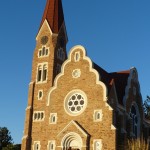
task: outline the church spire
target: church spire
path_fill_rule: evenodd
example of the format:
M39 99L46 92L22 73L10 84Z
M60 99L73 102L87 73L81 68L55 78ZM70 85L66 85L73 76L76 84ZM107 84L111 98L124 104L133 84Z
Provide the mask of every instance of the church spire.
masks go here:
M47 0L46 6L44 12L40 27L40 29L42 25L45 20L46 19L52 31L52 32L57 34L59 31L64 21L64 16L63 11L62 4L61 0Z

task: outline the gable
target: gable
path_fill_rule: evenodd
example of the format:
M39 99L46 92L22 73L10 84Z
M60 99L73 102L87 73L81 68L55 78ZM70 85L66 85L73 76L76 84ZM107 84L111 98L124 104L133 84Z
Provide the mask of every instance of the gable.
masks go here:
M93 89L95 85L99 86L102 90L103 93L101 94L103 95L102 100L105 101L107 100L107 89L105 84L101 81L101 77L99 73L93 68L93 64L90 58L86 56L86 52L83 46L76 46L72 48L69 54L69 55L68 59L64 62L61 69L61 73L57 75L56 79L55 77L54 85L49 91L48 96L47 107L50 103L50 97L52 92L62 84L58 82L60 82L66 79L67 79L65 82L66 86L70 84L72 80L73 88L74 89L79 89L79 83L82 87L81 82L87 86L91 86L91 89L93 86ZM77 59L74 57L78 57L79 54L79 60L75 60ZM90 81L90 85L89 84Z

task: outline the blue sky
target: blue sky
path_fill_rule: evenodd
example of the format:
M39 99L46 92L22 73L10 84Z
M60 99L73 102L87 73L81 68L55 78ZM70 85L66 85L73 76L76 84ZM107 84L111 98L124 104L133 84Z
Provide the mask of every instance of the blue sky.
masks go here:
M112 72L129 69L134 66L137 68L140 82L143 99L146 99L146 95L150 94L150 38L150 0L94 0L90 1L80 0L63 0L65 19L69 41L67 47L67 51L75 45L82 45L86 48L88 56L96 63L107 71ZM33 52L36 44L35 38L38 31L46 0L39 0L35 1L27 0L26 1L16 0L11 1L5 0L1 0L0 5L0 64L1 68L0 79L0 126L6 126L10 131L15 143L21 143L21 139L23 135L25 113L25 109L27 105L28 86L31 76L31 69Z

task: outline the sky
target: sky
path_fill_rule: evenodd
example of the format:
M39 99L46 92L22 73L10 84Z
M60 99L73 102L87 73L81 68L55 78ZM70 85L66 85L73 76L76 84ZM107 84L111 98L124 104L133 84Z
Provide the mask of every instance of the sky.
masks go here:
M96 63L107 71L109 72L113 72L130 69L132 67L136 67L138 71L139 80L141 88L141 92L143 99L146 99L146 95L150 95L150 19L150 0L144 0L89 0L62 0L68 37L67 52L75 45L81 45L85 47L87 51L87 55ZM46 0L0 0L0 64L1 68L0 77L0 127L6 127L10 130L14 143L20 143L23 135L25 114L25 110L27 106L28 87L31 77L31 70L33 54L36 42L35 38L37 34L39 27L46 2Z

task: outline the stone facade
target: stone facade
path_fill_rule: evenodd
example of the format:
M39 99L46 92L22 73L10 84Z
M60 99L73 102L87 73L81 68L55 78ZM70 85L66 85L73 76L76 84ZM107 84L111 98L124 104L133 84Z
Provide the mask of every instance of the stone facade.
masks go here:
M34 53L32 69L32 77L29 86L28 105L26 109L26 113L24 135L22 141L22 150L66 150L70 149L95 150L105 150L126 149L127 139L132 138L140 138L142 135L147 141L149 136L148 132L149 127L149 123L145 120L143 115L142 100L138 78L137 70L135 68L125 71L110 73L101 68L93 62L87 57L85 48L81 46L76 46L71 49L67 59L66 49L67 37L64 20L56 33L51 26L51 18L43 18L48 14L44 14L56 10L50 5L56 2L54 7L58 7L59 15L56 11L52 13L63 17L63 11L60 15L60 7L62 9L61 0L48 0L45 13L44 13L41 26L36 39L37 43Z

